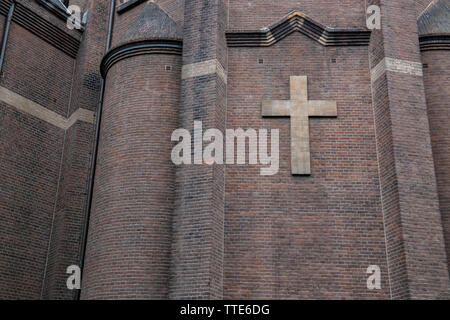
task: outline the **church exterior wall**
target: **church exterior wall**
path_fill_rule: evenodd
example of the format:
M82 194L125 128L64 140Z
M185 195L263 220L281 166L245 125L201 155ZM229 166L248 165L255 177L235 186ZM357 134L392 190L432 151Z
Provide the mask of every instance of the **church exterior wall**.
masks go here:
M270 177L260 176L258 166L228 166L226 172L224 296L229 299L268 299L303 298L328 299L333 297L348 298L389 298L389 279L383 276L381 292L367 291L365 277L367 266L379 265L383 274L387 274L382 214L381 210L373 115L371 101L369 66L367 47L327 48L298 32L268 48L233 48L229 50L229 84L227 114L227 128L280 128L280 172ZM289 100L289 76L308 74L308 100L337 100L338 118L310 118L311 176L291 176L290 118L261 118L261 99Z
M86 206L93 145L95 132L95 124L78 121L66 131L61 169L61 173L51 243L48 255L48 262L42 299L72 299L76 296L75 292L67 290L67 279L66 268L71 265L80 265L86 216ZM83 34L83 40L80 45L74 70L68 115L72 115L81 108L96 113L98 105L102 78L100 74L99 66L105 52L109 3L98 1L93 1L88 4L89 15L89 23Z
M380 188L385 225L387 256L391 282L391 297L395 299L422 299L442 298L448 296L449 284L448 271L439 206L435 171L432 154L429 124L428 120L417 26L417 8L404 1L403 6L387 1L382 0L374 2L381 6L381 30L373 30L369 49L377 150L380 172Z
M178 125L178 108L181 65L178 55L151 54L126 58L111 67L107 75L99 151L95 182L93 203L89 229L88 243L83 285L82 299L111 298L163 299L168 297L168 284L171 243L171 227L174 197L175 167L170 160L171 150L171 135ZM172 70L166 70L166 66L170 66Z
M82 61L83 49L78 53L77 60L71 55L81 36L82 32L67 29L65 22L33 1L17 1L16 9L8 39L0 86L14 94L13 105L2 103L2 161L1 182L5 189L2 216L5 240L1 292L1 298L28 299L71 299L75 296L66 287L66 268L70 265L79 263L80 233L83 223L93 129L93 123L77 120L72 126L66 121L80 108L94 112L98 101L99 63L104 50L99 49L103 44L98 36L90 37L84 34L83 46L89 46L97 54L97 62L91 55ZM0 31L4 30L5 16L0 15ZM98 4L91 12L103 15ZM21 110L25 103L33 105L27 110ZM3 0L1 4L8 8L10 1ZM100 27L96 32L101 35L105 29ZM87 33L92 34L97 29L93 28ZM98 74L96 81L92 71ZM91 66L82 68L82 64ZM17 199L12 202L8 198Z
M450 169L449 165L450 161L450 60L450 51L442 50L422 51L422 62L428 66L424 70L424 80L431 134L431 138L436 175L442 221L447 254L447 260L450 256Z
M436 45L434 38L421 47L417 19L429 5L431 0L340 0L241 1L237 0L176 0L136 1L128 10L116 2L110 48L106 48L111 0L70 0L89 14L84 30L68 30L65 18L36 1L16 0L18 6L10 30L0 84L0 299L424 299L449 298L450 228L450 96L448 43ZM204 129L280 129L280 172L271 176L260 176L261 165L249 165L236 165L174 165L171 158L173 130L183 127L192 133L194 121L202 121ZM309 118L309 134L311 175L298 176L291 173L291 123L288 117L262 117L262 100L290 100L290 76L308 76L308 100L337 101L337 116ZM381 5L382 30L366 31L365 5ZM82 267L82 290L68 290L66 268L71 265ZM367 289L367 267L377 265L381 272L381 289ZM102 84L106 84L97 155L93 155ZM10 0L0 0L0 41L3 33ZM264 27L282 21L281 31L260 37ZM280 19L297 9L296 18L284 22ZM230 42L229 33L247 34ZM308 15L310 25L303 25L302 15ZM97 161L96 170L91 172L93 156ZM94 197L89 211L89 194ZM93 193L89 193L94 172Z
M13 107L4 103L0 103L0 150L1 198L0 233L2 246L0 264L1 271L0 278L1 283L0 298L5 299L39 299L45 268L48 242L50 237L55 198L59 176L59 171L64 132L45 122L32 116L19 112Z
M40 299L47 259L47 251L50 238L59 178L64 136L63 130L31 115L19 112L14 106L1 103L2 117L1 142L2 148L1 157L2 212L1 219L3 243L2 274L1 297ZM65 116L68 108L74 64L74 60L35 36L27 30L13 22L11 26L0 86L16 93L43 106L58 115Z

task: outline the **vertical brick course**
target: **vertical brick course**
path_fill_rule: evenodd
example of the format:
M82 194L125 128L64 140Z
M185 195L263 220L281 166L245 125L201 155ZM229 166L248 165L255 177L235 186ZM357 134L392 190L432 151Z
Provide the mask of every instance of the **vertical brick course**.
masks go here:
M386 230L388 263L390 271L392 298L433 298L444 297L448 294L449 282L436 182L424 90L423 77L402 72L387 71L384 76L380 77L372 84L383 209ZM371 69L385 57L416 62L421 62L416 18L418 14L413 1L381 1L375 3L381 4L382 14L382 30L373 31L370 52Z
M74 292L67 289L66 282L68 276L65 271L69 265L80 265L80 247L82 243L83 230L85 221L89 171L91 166L91 155L95 125L79 122L67 130L65 137L62 164L62 168L54 222L48 260L45 287L43 294L43 299L71 299L75 297ZM101 79L99 65L104 53L106 40L108 12L108 2L94 1L86 8L89 12L88 23L84 32L81 46L78 54L72 81L70 104L67 111L67 117L80 108L96 111L100 93Z
M169 297L175 299L221 299L223 295L223 283L224 187L225 170L223 165L196 165L177 167L175 208L174 215L172 257ZM183 66L216 58L226 71L227 64L227 55L225 39L225 29L227 25L228 2L221 0L208 1L194 0L187 1L185 6L183 48ZM192 138L194 121L202 121L204 128L216 128L224 132L226 111L226 85L219 74L215 73L182 80L179 116L179 126L191 131Z
M450 164L450 79L450 51L438 50L440 51L427 51L422 53L422 60L428 67L424 69L424 80L431 134L431 138L439 197L440 209L444 233L446 248L448 265L450 266Z

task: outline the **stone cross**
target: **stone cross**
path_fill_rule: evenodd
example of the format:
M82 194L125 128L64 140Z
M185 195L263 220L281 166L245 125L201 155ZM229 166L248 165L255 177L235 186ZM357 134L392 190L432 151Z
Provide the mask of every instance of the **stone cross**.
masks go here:
M262 105L262 117L290 116L291 120L291 170L293 175L311 175L310 162L309 125L309 117L337 117L337 105L335 101L308 101L307 80L307 76L290 76L290 96L291 100L263 100Z

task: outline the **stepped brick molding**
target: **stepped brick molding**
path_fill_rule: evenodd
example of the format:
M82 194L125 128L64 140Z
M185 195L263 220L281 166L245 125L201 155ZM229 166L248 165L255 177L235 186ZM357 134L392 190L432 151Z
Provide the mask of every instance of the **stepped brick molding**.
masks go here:
M370 31L366 29L340 29L327 27L315 21L299 11L293 11L278 21L266 27L259 30L228 30L226 34L228 46L233 47L246 47L271 46L292 33L298 31L325 46L353 46L361 45L368 46L370 38Z

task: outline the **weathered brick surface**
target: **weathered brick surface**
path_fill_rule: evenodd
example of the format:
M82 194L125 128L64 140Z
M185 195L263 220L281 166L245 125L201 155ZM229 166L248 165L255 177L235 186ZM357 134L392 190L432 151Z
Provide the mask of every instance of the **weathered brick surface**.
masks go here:
M17 205L24 209L21 211L5 205L9 213L2 214L5 220L10 219L9 228L5 231L5 235L14 234L22 239L15 242L13 236L5 247L9 271L5 273L4 298L49 298L70 299L74 294L66 289L66 266L79 263L80 230L83 225L84 201L86 196L87 174L89 167L93 125L87 123L79 122L70 128L66 134L64 130L30 116L14 111L15 117L5 117L2 121L2 140L2 147L6 148L15 144L16 166L11 168L13 161L5 161L3 169L9 171L10 177L26 177L26 179L2 179L2 186L9 192L13 192ZM13 22L11 27L2 77L1 85L67 118L78 108L94 110L98 99L99 79L98 65L102 55L98 47L104 45L100 37L105 37L104 28L92 29L92 33L86 33L83 44L91 49L91 53L86 53L81 48L78 63L64 53ZM33 2L23 2L26 6L32 8L43 17L66 32L76 36L79 32L66 30L65 22L51 14ZM87 54L91 55L84 59L90 61L90 69L96 77L97 81L85 70L82 78L79 71L85 63L81 58ZM28 212L30 217L28 223L22 215ZM104 13L96 8L91 15ZM10 221L17 221L13 228ZM18 129L8 130L17 126L24 132ZM73 84L77 85L72 95ZM21 253L23 247L26 252Z
M196 165L194 166L182 166L177 169L176 194L173 229L173 240L171 274L168 297L176 299L221 299L223 295L223 258L225 169L223 165ZM204 61L216 59L226 71L227 62L227 53L224 33L227 23L228 2L221 0L208 1L194 0L186 2L183 44L183 66ZM179 113L179 126L190 130L192 135L194 121L202 121L205 128L216 128L224 132L226 112L226 85L218 73L183 79L181 89L181 97Z
M4 30L6 19L6 17L1 15L0 16L0 35L1 35L0 39L2 40ZM0 42L1 44L1 40Z
M120 44L120 39L123 34L127 31L131 23L136 20L142 12L142 9L145 7L146 3L142 3L137 6L131 10L127 11L120 15L116 13L114 19L114 25L112 41L112 48Z
M84 226L86 217L86 205L88 189L88 181L95 128L93 124L78 122L67 131L65 136L61 175L51 243L43 298L48 299L72 299L75 293L67 289L66 284L67 274L65 273L68 266L73 265L80 265L80 256ZM93 1L89 5L89 18L78 55L72 82L70 105L67 112L68 116L80 108L96 111L100 93L101 77L99 70L99 66L105 50L108 14L108 2Z
M430 122L431 138L438 190L439 194L440 209L446 246L448 265L450 265L450 165L450 72L450 51L438 50L440 51L427 51L422 53L422 62L428 66L424 70L424 80L429 122Z
M26 114L20 112L10 106L2 105L1 133L2 163L1 167L2 195L2 240L3 246L1 271L2 276L1 297L17 299L40 299L47 259L47 252L55 207L55 201L60 173L61 152L63 147L64 131L59 128ZM74 60L16 24L12 23L8 40L5 61L0 85L5 87L66 117L71 87Z
M224 284L224 297L228 299L343 298L389 298L389 286L379 188L367 47L343 48L326 48L298 32L269 48L234 48L230 50L227 119L227 128L263 128L280 130L280 170L277 175L266 177L258 175L260 166L228 166L226 180L225 259ZM293 75L308 75L309 100L337 100L338 118L310 118L311 176L291 176L290 123L288 118L263 118L261 114L261 99L289 100L289 78ZM374 264L379 265L382 273L382 291L368 291L366 285L366 268Z
M66 283L67 277L66 270L69 265L79 265L80 257L79 258L85 215L87 189L87 185L91 158L90 153L92 147L91 143L93 139L93 125L82 122L78 122L67 130L64 139L64 145L60 180L59 184L57 201L49 251L48 256L48 263L42 299L73 299L74 293L66 288Z
M230 28L235 29L245 29L256 30L272 23L280 19L294 9L299 10L314 19L327 26L343 28L348 27L364 27L366 23L364 12L364 1L354 0L341 0L338 5L335 0L304 0L300 1L294 0L283 1L271 0L258 0L248 1L230 0L229 23Z
M161 299L168 297L168 283L170 258L172 217L174 198L175 167L171 161L171 133L177 128L181 63L181 57L174 55L142 55L125 59L114 65L108 73L105 96L93 201L83 282L82 298ZM172 66L172 71L166 71L165 66Z
M158 299L165 298L208 299L274 298L371 299L448 298L448 263L450 255L450 160L448 50L420 52L416 20L431 0L349 0L255 1L219 0L158 0L154 1L184 30L183 55L144 55L127 58L112 66L108 77L81 299ZM66 289L66 266L80 263L94 125L79 121L65 131L0 101L0 283L0 298L27 299L73 299L76 293ZM18 0L61 31L82 40L76 60L13 22L0 85L66 118L81 108L96 112L101 80L98 69L105 50L110 1L71 0L90 13L85 33L65 28L66 22L32 0ZM179 127L192 130L194 121L203 121L203 128L251 128L280 129L280 172L273 176L259 176L261 165L197 165L174 167L170 159L172 130ZM365 6L372 3L381 4L383 30L373 32L370 47L325 47L298 32L269 47L227 49L224 34L227 29L257 30L274 22L295 8L328 27L348 28L365 26ZM261 100L289 99L289 76L308 76L309 100L337 100L338 118L310 118L311 176L291 176L290 119L261 117ZM145 2L116 17L111 46L120 44L122 36L149 3ZM381 268L382 290L366 289L366 267L376 264ZM0 35L6 18L0 14ZM422 75L421 63L429 64Z
M33 0L15 0L16 3L19 3L25 7L30 9L44 19L57 27L62 31L69 34L74 37L79 39L82 35L81 31L74 29L70 30L66 27L67 23L62 17L56 15L37 2ZM81 4L81 8L88 0L74 0L70 1L75 3L73 4ZM1 0L3 1L7 1L11 2L11 0Z
M156 0L158 1L154 1L159 5L161 9L165 11L178 25L183 26L184 22L184 14L185 0Z
M39 299L46 262L47 250L55 203L55 198L60 169L60 162L64 132L60 129L33 117L22 113L7 105L0 103L0 224L0 242L2 243L0 251L0 299Z
M423 81L423 77L402 72L388 71L372 84L378 157L379 161L382 202L387 242L387 254L391 283L391 293L393 298L431 298L444 297L448 294L449 282L435 175ZM415 62L421 62L416 18L417 10L412 1L400 1L392 2L382 0L378 2L382 9L382 30L373 32L370 50L371 68L375 67L382 59L387 57Z
M70 98L72 79L75 61L71 58L49 44L23 28L12 22L11 26L3 69L3 74L0 80L0 85L5 87L56 112L61 115L66 116Z

